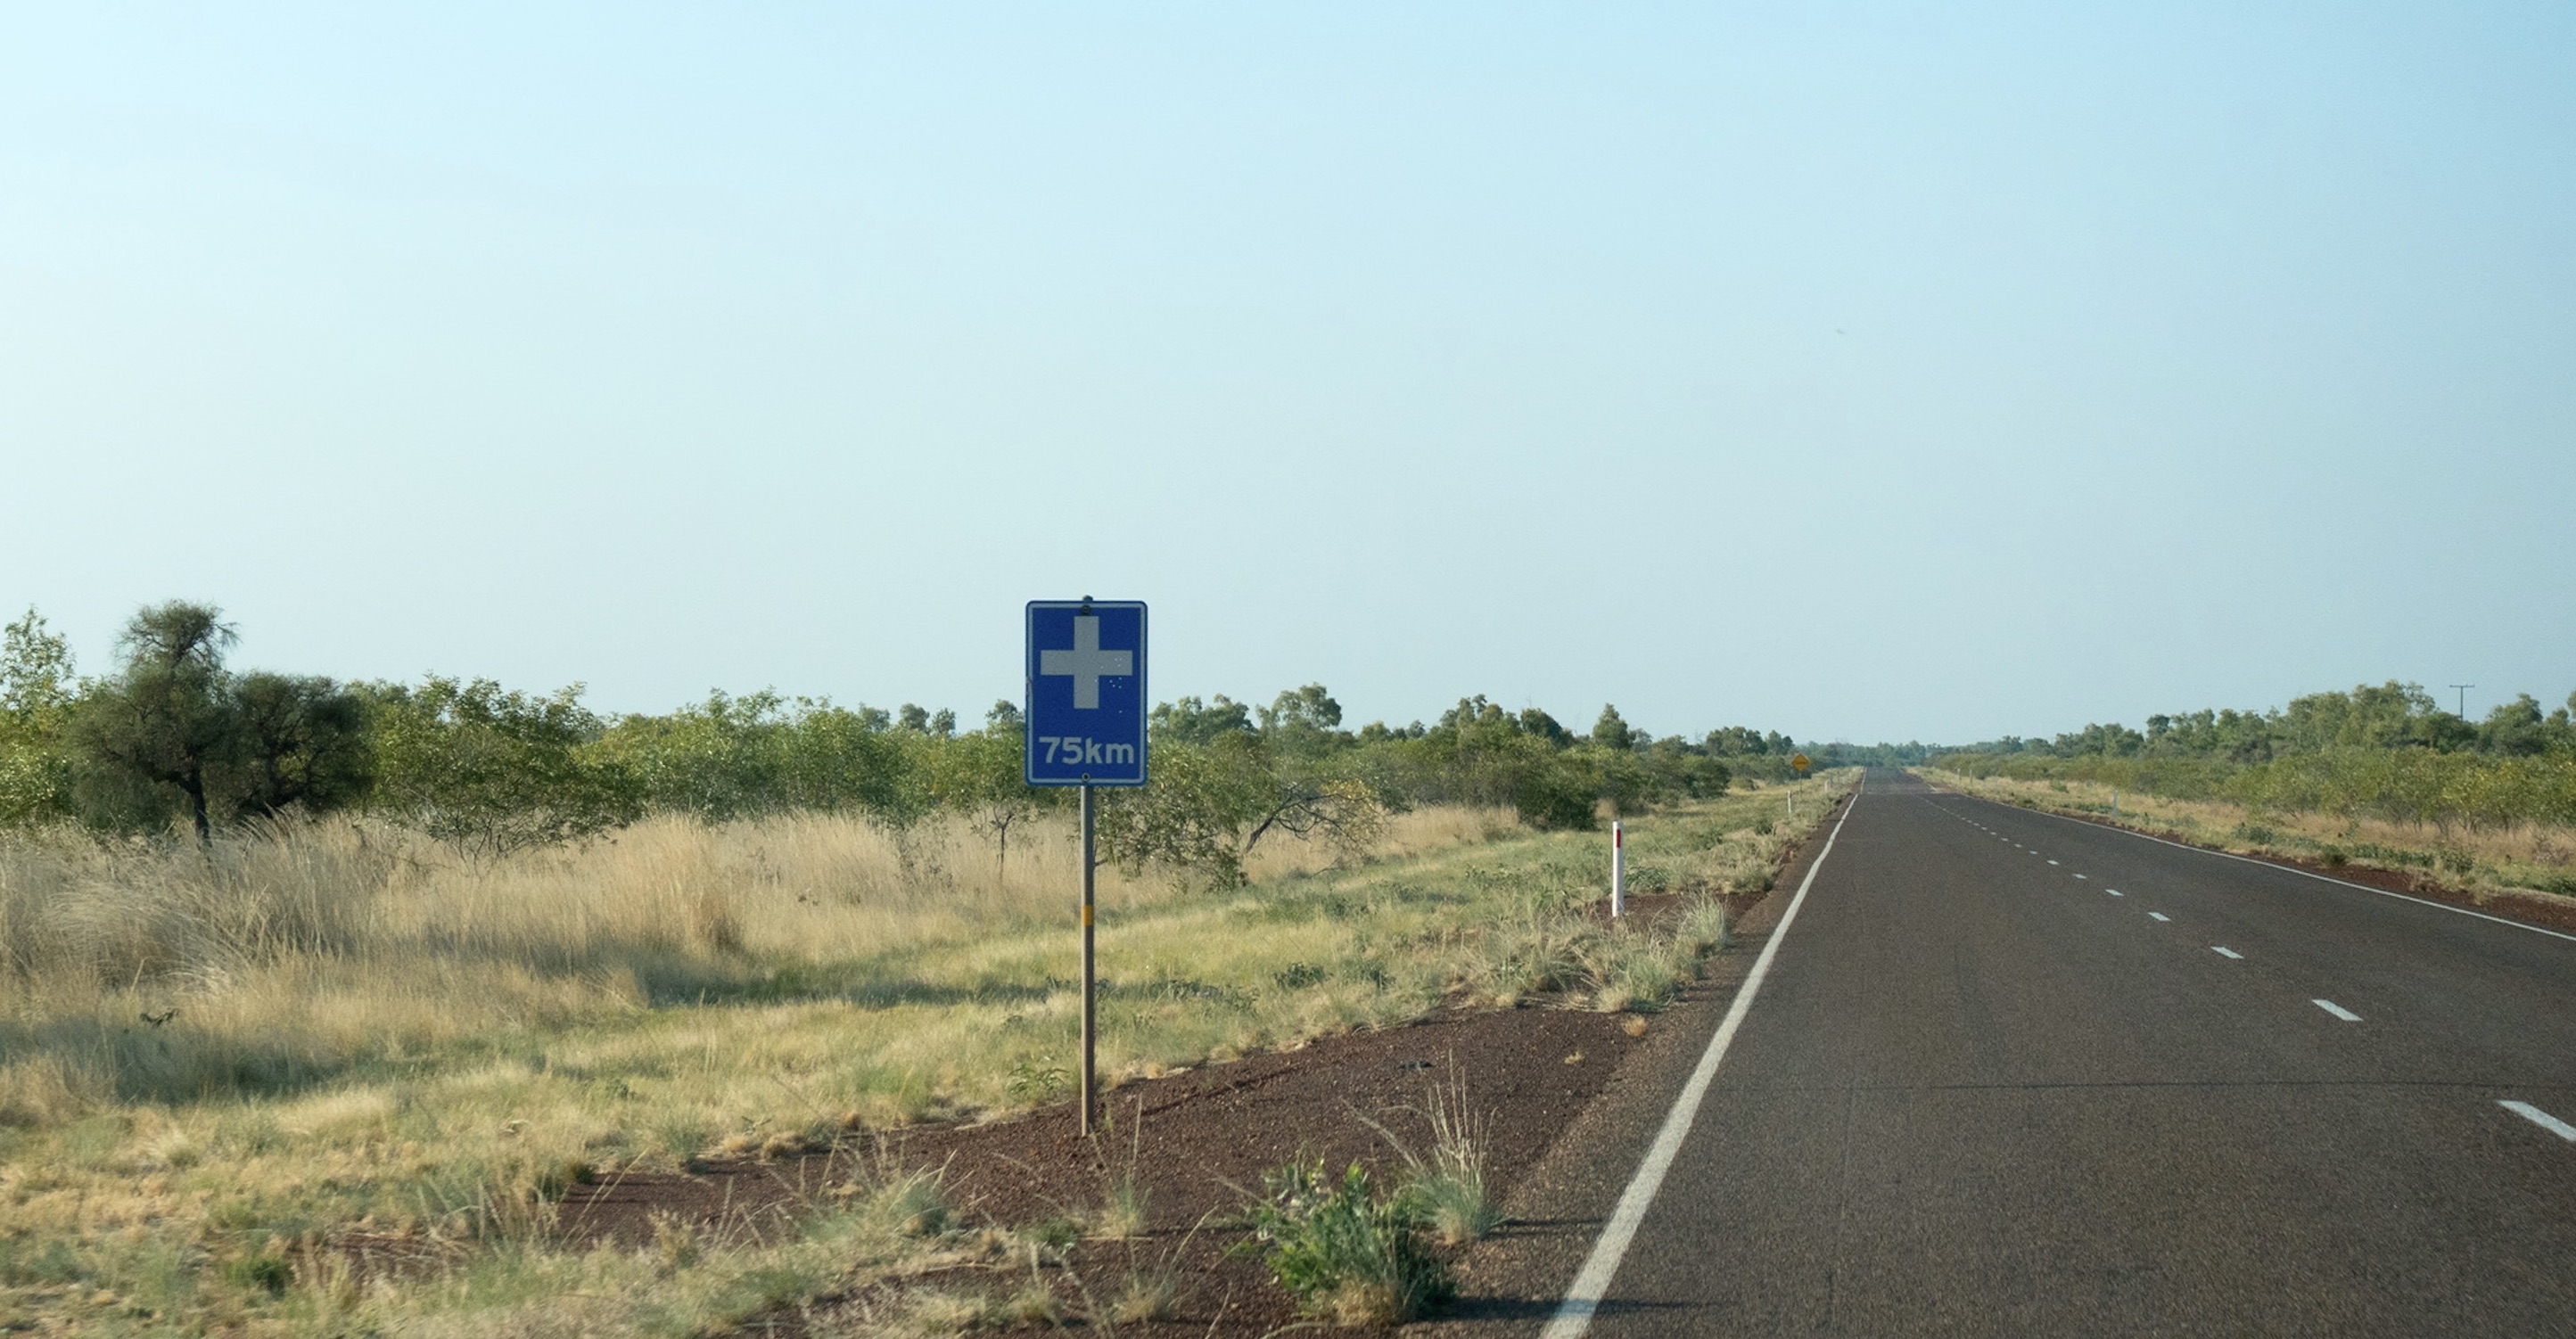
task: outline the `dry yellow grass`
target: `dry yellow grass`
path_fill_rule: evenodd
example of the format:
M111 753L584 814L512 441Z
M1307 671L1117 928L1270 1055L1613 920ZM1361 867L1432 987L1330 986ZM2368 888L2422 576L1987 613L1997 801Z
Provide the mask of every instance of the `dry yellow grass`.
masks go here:
M858 819L808 816L723 826L659 818L592 845L475 865L383 826L341 820L228 839L211 852L97 845L65 834L0 843L0 1310L112 1330L155 1312L181 1333L236 1326L315 1334L367 1323L416 1333L619 1331L653 1308L712 1318L731 1305L721 1277L835 1277L885 1254L808 1252L814 1241L884 1237L885 1223L835 1209L799 1244L716 1243L685 1267L562 1255L542 1246L547 1191L572 1168L674 1167L695 1156L829 1141L844 1128L1006 1111L1059 1096L1073 1057L1077 851L1069 822L1014 836L1008 868L973 824L942 819L896 833ZM1598 835L1527 833L1508 813L1434 809L1395 817L1363 857L1293 840L1264 842L1240 892L1183 894L1165 880L1102 871L1103 1069L1116 1080L1409 1017L1461 993L1503 1001L1545 989L1647 1008L1722 927L1701 916L1691 945L1590 932L1573 912L1601 892ZM1715 886L1769 859L1792 834L1752 831L1780 803L1776 789L1632 823L1632 867L1669 885ZM456 1251L457 1269L414 1286L299 1277L278 1299L240 1281L263 1251L354 1230L396 1234Z
M2531 885L2576 877L2576 830L2531 824L2480 827L2401 823L2373 817L2273 811L2253 815L2245 806L2228 802L2168 799L2131 790L2117 792L2117 817L2124 824L2225 851L2425 873L2480 897L2507 896L2566 904L2572 899ZM1977 778L1929 768L1914 770L1943 786L1972 795L2082 816L2107 817L2113 812L2114 787L2086 781Z

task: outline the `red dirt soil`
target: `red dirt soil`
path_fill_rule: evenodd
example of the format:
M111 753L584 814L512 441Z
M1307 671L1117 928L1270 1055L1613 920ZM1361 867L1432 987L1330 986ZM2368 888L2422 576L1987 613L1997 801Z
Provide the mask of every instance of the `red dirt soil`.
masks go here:
M560 1206L560 1227L570 1240L643 1245L660 1213L721 1230L760 1232L784 1227L802 1206L849 1176L938 1167L958 1225L1022 1228L1099 1209L1116 1180L1130 1175L1146 1191L1146 1232L1130 1241L1080 1240L1065 1249L1062 1261L1034 1272L1026 1255L903 1281L998 1296L1016 1293L1036 1277L1056 1294L1068 1325L1107 1305L1136 1271L1170 1271L1181 1285L1167 1320L1117 1325L1120 1336L1266 1335L1302 1320L1261 1262L1229 1251L1248 1235L1237 1221L1270 1170L1304 1155L1336 1172L1356 1161L1384 1179L1402 1171L1405 1149L1428 1157L1431 1090L1458 1078L1484 1127L1489 1197L1499 1205L1640 1044L1639 1016L1573 1010L1538 1000L1514 1010L1449 1008L1414 1024L1328 1039L1124 1085L1103 1097L1109 1129L1089 1140L1079 1136L1070 1102L987 1124L914 1127L853 1136L838 1149L775 1161L710 1162L685 1175L634 1175L573 1189ZM823 1300L814 1315L886 1316L901 1301L890 1288ZM1679 912L1684 895L1632 896L1631 917L1652 924ZM752 1323L754 1331L801 1333L805 1318L785 1314ZM1727 899L1731 923L1767 898L1757 894ZM1686 997L1721 988L1693 983Z

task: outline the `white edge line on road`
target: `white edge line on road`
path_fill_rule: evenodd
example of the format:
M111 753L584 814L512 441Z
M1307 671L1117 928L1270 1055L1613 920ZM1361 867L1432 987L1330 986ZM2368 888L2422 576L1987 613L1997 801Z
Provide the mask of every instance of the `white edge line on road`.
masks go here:
M2109 824L2095 822L2043 810L2031 809L2023 811L2203 854L2256 865L2343 887L2375 894L2569 941L2576 942L2576 935L2407 894L2320 874L2294 866L2189 844ZM2001 803L1976 796L1967 796L1988 803Z
M2214 952L2230 959L2242 960L2244 955L2225 946L2212 946Z
M2576 1128L2529 1103L2516 1100L2500 1100L2499 1105L2568 1141L2576 1142Z
M2346 1009L2327 999L2318 998L2311 1000L2313 1004L2333 1016L2343 1021L2350 1022L2362 1021L2361 1016Z
M1689 1132L1726 1051L1745 1018L1792 924L1861 793L1857 788L1747 976L1704 1053L1671 1109L1591 1252L1540 1339L1577 1339L1585 1332Z

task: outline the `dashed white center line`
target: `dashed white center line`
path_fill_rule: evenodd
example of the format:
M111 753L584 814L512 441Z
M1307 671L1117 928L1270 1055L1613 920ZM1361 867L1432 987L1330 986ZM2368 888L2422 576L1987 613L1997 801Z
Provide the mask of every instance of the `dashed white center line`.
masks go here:
M2312 999L2313 1004L2341 1021L2352 1022L2362 1021L2360 1016L2326 999Z
M2576 1143L2576 1128L2529 1103L2516 1100L2501 1100L2499 1105L2565 1140Z
M2073 874L2073 877L2079 880L2087 879L2088 876L2080 872Z
M2121 897L2125 895L2120 890L2112 889L2106 889L2109 895L2115 897Z
M2244 955L2224 946L2212 946L2214 952L2220 955L2233 960L2242 960Z
M2053 866L2057 866L2060 862L2051 858L2047 863Z
M2147 914L2153 919L2159 922L2169 922L2170 918L2163 913L2151 911Z

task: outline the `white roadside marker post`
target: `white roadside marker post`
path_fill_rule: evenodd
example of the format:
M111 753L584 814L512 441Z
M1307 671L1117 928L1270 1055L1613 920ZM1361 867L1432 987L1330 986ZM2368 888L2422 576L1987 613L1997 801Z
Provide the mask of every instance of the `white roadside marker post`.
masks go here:
M1623 824L1615 819L1612 827L1613 845L1611 868L1611 915L1614 920L1624 916L1624 855Z

